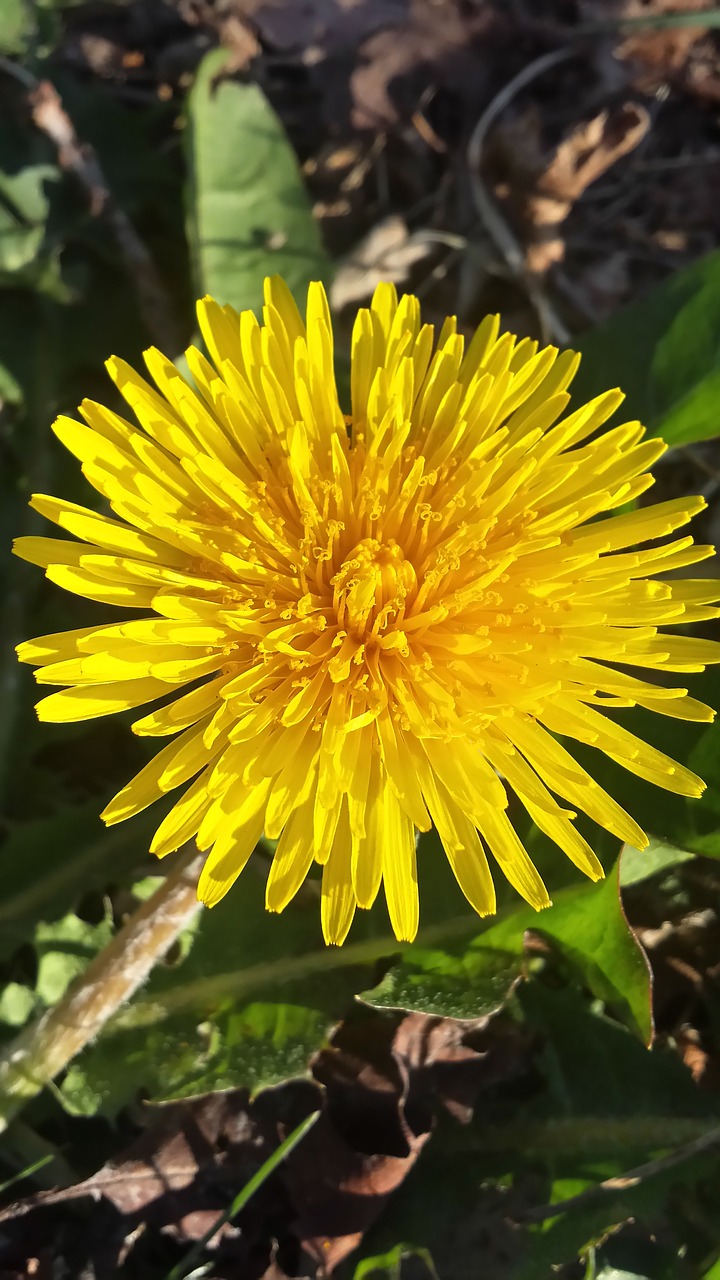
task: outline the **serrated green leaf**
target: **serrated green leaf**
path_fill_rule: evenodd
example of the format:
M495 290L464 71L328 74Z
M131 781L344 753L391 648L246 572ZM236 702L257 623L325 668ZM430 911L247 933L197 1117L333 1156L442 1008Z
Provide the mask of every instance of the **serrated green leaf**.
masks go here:
M444 950L415 947L390 969L378 985L362 994L362 999L375 1008L415 1010L431 1015L468 1019L480 1018L497 1011L505 1002L524 965L521 947L504 949L488 945L481 947L460 947Z
M553 906L539 914L522 904L496 924L490 924L469 941L447 949L430 951L417 946L406 952L375 989L362 994L372 1006L405 1008L465 1018L479 1017L503 1005L523 967L523 942L528 929L547 939L560 951L595 996L610 1005L646 1043L652 1036L649 965L623 913L616 868L605 880L596 884L584 883L560 891ZM686 851L665 849L647 860L644 871L634 863L633 883L688 857Z
M329 267L296 159L279 120L258 85L226 79L214 84L226 61L226 54L216 50L203 60L190 96L186 134L189 177L187 201L188 232L198 294L210 293L217 301L241 308L257 309L262 303L262 283L265 275L277 273L284 277L292 291L301 299L310 280L329 278Z
M369 976L362 947L325 948L319 935L318 902L311 892L278 918L264 912L262 879L251 864L226 900L200 917L187 956L178 964L158 966L143 991L106 1027L100 1039L75 1062L62 1085L62 1093L73 1110L112 1112L142 1091L153 1099L177 1098L243 1083L254 1090L306 1072L309 1059Z

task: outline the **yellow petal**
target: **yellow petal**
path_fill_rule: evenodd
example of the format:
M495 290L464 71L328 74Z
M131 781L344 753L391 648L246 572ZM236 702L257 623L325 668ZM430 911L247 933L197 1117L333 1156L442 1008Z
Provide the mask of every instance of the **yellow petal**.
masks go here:
M386 781L381 793L379 822L383 853L383 881L391 924L396 937L400 941L413 941L417 932L419 920L419 901L416 862L415 829Z

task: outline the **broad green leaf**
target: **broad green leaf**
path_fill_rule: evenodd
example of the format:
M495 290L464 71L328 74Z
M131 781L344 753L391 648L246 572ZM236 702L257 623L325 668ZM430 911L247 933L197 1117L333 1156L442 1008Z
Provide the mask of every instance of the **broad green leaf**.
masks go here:
M264 908L264 864L258 853L225 899L214 910L202 913L178 963L158 966L143 991L106 1027L100 1039L75 1062L62 1085L63 1095L72 1109L113 1112L142 1090L154 1099L177 1098L243 1083L254 1090L306 1072L310 1056L323 1044L332 1025L352 1007L354 996L374 983L377 962L385 965L398 954L413 955L417 946L433 947L475 933L478 921L456 891L446 898L446 882L453 879L445 858L428 846L419 859L423 913L418 945L399 944L391 934L385 904L380 900L371 912L358 912L349 938L342 948L324 946L320 929L319 882L311 878L282 915L269 915ZM502 997L517 971L519 955L500 959L508 971L497 979ZM437 1006L449 1010L449 997Z
M518 945L505 950L491 944L484 946L470 944L444 950L415 947L390 969L378 985L363 994L363 999L375 1008L416 1010L427 1014L465 1019L479 1018L497 1011L505 1002L523 967L522 947Z
M629 850L605 880L595 884L585 882L559 891L552 907L539 913L522 904L497 923L487 926L468 942L458 942L453 947L431 950L416 946L404 954L375 989L363 993L364 1000L376 1007L400 1007L464 1018L475 1018L502 1006L524 966L523 950L526 931L530 930L548 939L562 954L594 995L606 1003L646 1042L651 1038L650 972L644 952L635 939L623 912L618 880L626 855L632 862L631 880L633 884L692 856L685 851L664 847L651 850L646 860Z
M672 1118L720 1117L720 1102L699 1090L679 1057L665 1046L649 1050L624 1026L590 1008L581 993L571 988L553 989L535 980L519 986L515 997L527 1026L542 1036L544 1046L540 1061L546 1084L545 1092L515 1114L508 1135L526 1128L529 1147L534 1136L528 1125L564 1117L569 1129L557 1129L557 1143L547 1142L548 1157L571 1149L597 1160L623 1146L626 1155L633 1151L679 1145L677 1133L673 1131ZM667 1117L667 1130L659 1133L644 1124L644 1117ZM609 1120L618 1121L614 1132Z
M658 875L694 858L695 854L651 837L648 846L642 851L627 845L623 846L619 868L619 882L622 890L641 883L653 876Z
M588 398L618 384L628 396L622 411L626 417L642 419L652 433L662 436L670 445L683 445L720 435L718 399L720 388L720 252L716 251L674 275L643 298L616 312L611 318L583 337L579 347L584 357L573 390L579 399Z
M13 56L22 53L25 49L27 41L31 28L31 17L32 11L28 0L0 0L0 54Z
M559 897L554 906L538 915L528 910L518 913L520 920L503 922L490 931L486 940L491 946L496 938L499 945L510 935L522 946L522 937L516 928L519 923L523 931L530 929L549 940L573 966L576 972L594 995L608 1005L648 1044L652 1037L651 974L647 959L629 926L623 911L619 887L619 867L600 883L581 886Z
M229 303L237 309L258 308L262 301L262 281L267 274L281 274L301 301L309 281L328 278L329 268L296 159L279 120L258 85L230 79L215 82L227 59L223 51L214 51L202 61L190 98L186 133L189 176L187 198L188 232L198 294L209 293L223 304Z

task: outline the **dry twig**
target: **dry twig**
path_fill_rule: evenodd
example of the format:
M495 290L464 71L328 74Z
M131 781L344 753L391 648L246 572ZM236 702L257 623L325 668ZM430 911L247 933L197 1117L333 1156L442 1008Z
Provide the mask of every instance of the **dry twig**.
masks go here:
M523 252L515 236L490 196L481 176L481 167L486 139L491 126L519 92L539 76L576 55L576 50L565 48L552 51L536 59L508 82L487 107L476 124L467 147L467 160L474 203L481 219L491 237L502 254L511 272L525 290L536 310L544 331L559 344L566 345L570 342L570 334L561 320L555 313L544 293L527 271Z

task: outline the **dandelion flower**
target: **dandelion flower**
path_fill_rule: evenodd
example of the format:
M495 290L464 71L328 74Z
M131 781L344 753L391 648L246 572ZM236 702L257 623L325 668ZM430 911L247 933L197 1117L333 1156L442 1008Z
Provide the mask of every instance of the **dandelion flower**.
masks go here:
M688 797L702 793L702 780L606 716L607 709L637 705L684 720L712 720L712 712L681 689L652 682L656 672L695 672L720 658L720 644L657 629L717 617L720 582L664 577L713 553L674 533L705 505L702 498L676 499L611 515L653 484L649 469L666 447L634 421L598 432L623 399L614 389L564 416L578 356L499 332L498 317L487 318L468 343L448 319L437 337L421 320L418 300L382 284L353 326L350 415L341 408L334 375L332 323L322 285L310 285L305 324L282 280L266 281L263 321L204 298L197 313L210 360L193 347L186 354L194 386L155 348L144 354L151 384L117 358L107 368L139 425L90 400L79 409L85 424L60 416L53 429L117 517L40 494L30 504L77 540L22 537L16 552L46 570L49 580L84 597L130 610L130 620L45 636L18 646L40 684L65 686L37 704L41 721L77 721L156 702L132 726L136 733L170 740L102 813L107 824L122 821L190 782L153 837L152 850L162 857L192 838L207 855L197 893L210 906L226 894L262 835L277 842L267 882L267 908L281 912L317 862L322 866L321 919L326 941L342 943L357 907L370 908L382 883L395 935L411 941L419 924L415 834L435 826L461 890L480 916L496 909L488 853L520 894L537 909L550 904L547 890L508 817L508 789L514 791L536 825L592 880L603 868L573 822L579 811L636 848L648 843L641 828L576 760L566 744L590 744L641 778Z

